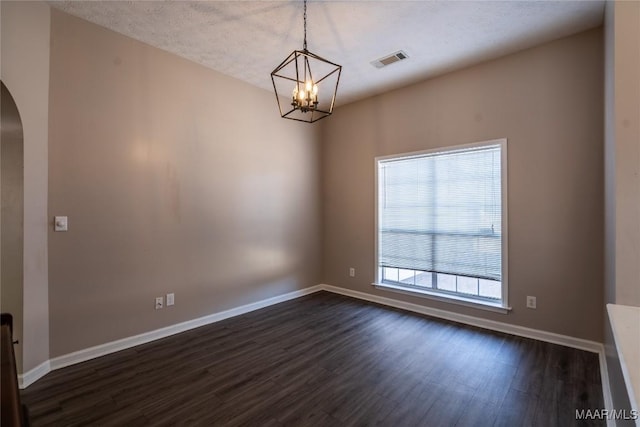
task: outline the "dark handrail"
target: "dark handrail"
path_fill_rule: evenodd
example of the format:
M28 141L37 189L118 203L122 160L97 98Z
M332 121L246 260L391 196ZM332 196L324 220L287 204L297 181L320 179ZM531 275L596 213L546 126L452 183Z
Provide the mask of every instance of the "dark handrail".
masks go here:
M14 427L28 426L28 417L26 409L22 406L19 390L13 340L13 319L11 314L3 313L0 316L1 329L0 346L0 396L1 406L0 411L1 415L0 422L1 426Z

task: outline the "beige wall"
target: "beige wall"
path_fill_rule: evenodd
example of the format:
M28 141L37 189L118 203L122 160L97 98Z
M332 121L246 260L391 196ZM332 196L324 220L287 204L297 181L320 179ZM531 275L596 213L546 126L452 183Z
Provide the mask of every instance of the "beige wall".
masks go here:
M52 357L322 282L449 310L588 339L602 340L603 208L602 132L602 34L597 29L338 109L332 118L320 123L322 140L319 147L314 127L282 120L275 114L273 95L56 11L52 12L51 102L49 208L47 217L47 124L49 84L49 7L41 2L2 2L2 78L14 95L25 122L25 371L49 358L49 318ZM503 137L509 138L509 266L511 314L503 315L373 290L374 156ZM47 257L47 228L53 215L70 215L69 233L48 233L50 251ZM154 311L153 298L175 291L177 306ZM624 152L632 155L638 122L616 122L629 132ZM631 237L625 245L637 243L632 210L620 220ZM634 181L630 178L625 185L627 207L633 208ZM524 309L525 295L538 296L538 311ZM323 211L319 218L318 175L323 173ZM633 282L617 283L633 295ZM348 278L348 266L357 268L357 278ZM633 263L625 256L627 269L633 277ZM322 221L327 232L318 237ZM319 259L325 266L321 281ZM633 162L620 173L633 171ZM47 260L51 267L47 286Z
M339 108L322 126L324 226L324 283L461 313L596 341L602 341L603 271L603 107L602 30L596 29L369 99ZM514 310L506 315L374 289L371 285L374 279L374 157L504 137L508 139L509 301ZM537 296L538 310L525 309L526 295ZM356 278L348 277L348 267L356 267Z
M15 99L22 120L24 140L24 204L23 329L22 344L16 347L16 357L22 360L23 371L28 371L49 359L48 267L47 248L47 178L48 163L47 146L48 139L50 23L50 7L42 2L24 2L2 1L0 5L1 19L1 78Z
M605 227L605 303L640 306L640 106L640 2L613 2L609 1L606 6L605 17ZM614 407L618 409L631 409L610 324L605 315L604 332L604 342L610 386ZM635 425L632 420L627 425Z
M316 126L280 119L272 94L53 9L52 18L49 214L69 216L69 232L49 234L51 353L53 357L307 287L319 283L319 160ZM154 311L154 298L174 291L177 305Z

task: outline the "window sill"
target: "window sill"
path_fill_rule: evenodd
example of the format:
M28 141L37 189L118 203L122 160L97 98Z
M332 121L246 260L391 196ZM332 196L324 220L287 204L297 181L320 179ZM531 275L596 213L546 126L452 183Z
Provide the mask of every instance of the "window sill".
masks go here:
M426 298L438 301L471 307L473 308L507 314L511 311L511 307L505 307L500 304L480 301L455 295L445 296L439 293L418 289L412 289L385 283L373 283L372 285L378 289L406 294L408 295Z

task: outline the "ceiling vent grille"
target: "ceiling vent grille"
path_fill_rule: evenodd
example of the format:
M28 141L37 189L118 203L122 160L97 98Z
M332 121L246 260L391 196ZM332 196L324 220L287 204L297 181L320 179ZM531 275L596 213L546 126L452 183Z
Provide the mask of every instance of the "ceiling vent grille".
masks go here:
M371 64L377 68L382 68L391 64L407 59L408 55L403 51L399 51L392 54L371 62Z

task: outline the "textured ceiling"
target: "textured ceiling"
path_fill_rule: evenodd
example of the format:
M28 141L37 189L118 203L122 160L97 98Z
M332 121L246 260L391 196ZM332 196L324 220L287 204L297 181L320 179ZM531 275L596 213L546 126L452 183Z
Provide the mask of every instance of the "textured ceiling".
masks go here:
M572 1L353 1L310 1L308 5L308 50L344 66L337 98L337 105L343 104L436 75L520 50L598 26L603 22L604 0ZM302 1L52 1L51 6L188 59L261 88L272 90L270 72L293 50L302 48ZM380 69L371 66L371 61L403 49L411 58Z

